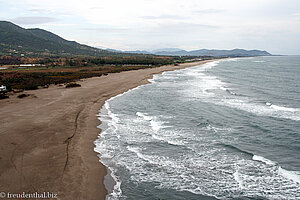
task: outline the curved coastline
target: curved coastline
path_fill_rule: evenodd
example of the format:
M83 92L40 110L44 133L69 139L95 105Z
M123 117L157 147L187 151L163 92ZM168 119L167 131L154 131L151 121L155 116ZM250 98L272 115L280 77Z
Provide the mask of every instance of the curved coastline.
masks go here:
M100 123L97 117L99 110L109 98L125 92L140 85L146 84L153 74L157 74L166 71L180 69L202 64L210 61L200 61L202 62L187 63L176 66L171 65L153 68L113 73L106 76L96 77L80 80L81 87L69 89L58 85L43 89L27 91L31 96L20 100L15 96L2 100L0 106L1 135L0 166L0 183L6 183L1 186L1 191L15 193L26 191L30 193L39 192L51 192L56 194L59 199L96 199L105 199L107 192L104 185L104 178L107 173L106 167L100 163L94 148L94 142L97 138L100 131L97 127Z
M166 71L170 71L177 70L204 64L208 62L212 62L217 60L204 60L206 61L201 61L197 62L181 64L178 66L165 66L157 68L148 69L144 69L143 72L140 77L134 77L137 78L136 83L134 87L130 87L124 88L125 91L117 93L117 94L106 99L102 105L98 112L98 118L101 124L96 127L100 129L100 132L98 137L99 138L94 141L94 145L96 146L96 142L102 139L101 136L101 132L105 131L108 125L103 121L102 123L101 118L101 113L103 112L107 112L107 108L105 108L105 104L110 100L117 97L117 96L125 94L125 93L135 89L142 85L148 84L151 83L151 78L152 80L153 75L162 73ZM106 167L108 172L103 178L103 182L105 186L106 191L109 191L105 194L107 195L111 194L114 190L114 187L118 187L120 186L118 181L117 181L115 176L111 169L106 166L105 165L105 164L101 162L101 155L98 154L100 163ZM95 147L94 151L97 152Z
M190 100L190 95L185 98L173 99L178 90L181 98L181 91L190 91L186 93L192 94L196 93L201 89L205 89L216 88L219 93L215 92L212 98L217 99L241 99L231 92L226 93L229 89L233 91L239 91L238 93L249 95L252 99L258 99L260 95L254 96L242 90L239 90L224 80L225 84L221 84L217 81L210 84L197 78L200 77L205 80L207 76L213 81L220 77L213 77L208 70L205 75L200 73L219 62L214 62L173 72L164 73L161 75L155 75L153 79L149 80L152 84L145 86L139 86L133 89L113 97L106 101L105 105L106 113L101 110L100 112L102 124L107 124L100 128L103 130L97 142L95 141L96 146L95 150L99 152L104 163L112 173L111 180L116 179L114 183L109 185L110 189L106 199L118 199L123 197L122 192L131 199L141 197L138 191L144 191L149 196L160 194L168 194L162 198L172 198L171 194L175 193L175 198L178 196L177 191L181 191L181 179L172 178L168 175L174 173L176 177L181 177L180 174L185 174L189 166L179 167L175 167L181 159L181 151L176 160L169 156L170 154L168 150L174 147L170 146L173 138L178 136L177 125L181 128L185 121L190 121L184 117L189 116L190 112L181 115L182 110L176 112L178 105L181 105ZM282 195L287 198L294 196L298 192L299 174L294 161L290 162L273 156L260 150L255 146L251 148L232 142L230 137L226 140L220 139L217 144L213 139L215 149L221 149L225 156L219 154L211 160L207 160L208 165L203 167L205 172L200 174L212 175L218 167L228 166L225 171L224 176L217 173L213 180L225 180L225 189L229 184L233 192L232 194L240 195L240 189L244 189L250 196L255 193L260 197L269 197L264 194L265 188L269 191L270 198L274 194ZM211 118L202 121L195 120L194 127L201 125L200 128L205 134L211 132L214 136L217 131L221 135L226 133L226 137L232 133L236 133L229 127L241 127L234 122L231 126L217 124L221 127L211 125L214 119L219 119L216 116L209 113L202 112L202 115L195 115L198 119L202 119L203 115ZM267 132L269 121L268 117L272 115L266 116L266 126L253 126L253 124L259 124L261 118L257 119L257 112L253 117L253 122L245 132L249 130L257 130L258 133ZM206 193L218 198L226 195L226 188L224 193L215 193L210 186L216 182L209 182L204 189ZM277 102L279 112L296 112L298 108ZM268 180L268 177L276 177L272 181L267 183L262 181L260 187L256 188L251 188L252 183L248 180L260 180L260 176L264 180ZM190 181L197 180L191 175L197 167L192 166L190 172L192 179L188 179L183 185L189 185ZM161 128L160 134L155 134L157 131L157 124L162 125L170 125L169 128ZM227 65L225 64L215 68L216 71L223 67L226 71L229 66L235 66L231 63ZM154 188L157 182L164 185L154 192L150 189ZM271 101L262 99L256 106L260 106L266 104ZM206 179L199 175L197 185L201 184ZM174 116L185 120L179 121L168 120ZM199 193L192 188L188 188L191 195ZM243 113L237 117L244 116L247 121L249 114ZM272 191L274 185L278 186L278 191ZM283 189L287 187L292 188L288 193ZM168 103L170 98L174 103L169 107ZM176 147L181 148L181 143L174 143ZM209 152L203 154L206 158L210 157ZM166 114L166 111L175 111L170 115ZM188 162L184 159L185 163L194 163L194 159ZM170 187L176 191L171 192L167 191ZM283 131L289 130L293 133L296 129L287 129ZM162 97L169 88L170 92L166 92L166 98ZM214 163L215 160L222 160L222 162ZM153 105L153 98L158 103ZM190 142L186 147L193 147ZM165 144L163 148L160 148L161 143ZM198 154L194 154L193 158L197 158ZM279 125L278 130L285 126ZM202 107L199 106L199 110L203 112ZM255 136L253 142L254 144L257 140ZM202 162L204 157L200 157L200 162ZM278 145L274 145L274 149L277 149ZM203 87L203 83L208 86L210 87ZM189 88L189 85L198 86ZM184 141L185 138L180 138L180 141ZM184 109L190 111L188 106ZM193 141L197 145L198 140ZM219 155L225 159L219 159ZM202 106L206 107L205 101ZM173 168L172 173L168 170ZM167 137L156 137L162 135ZM276 118L284 117L280 115ZM158 166L153 169L153 165ZM160 153L165 154L162 157ZM192 153L186 153L190 156ZM224 169L219 171L223 173ZM166 172L160 174L160 171ZM220 192L222 187L220 183ZM244 138L249 139L246 135ZM129 102L137 102L132 104ZM213 111L216 109L208 109ZM235 117L232 121L236 121ZM207 141L211 141L209 137ZM245 144L249 144L247 140ZM210 169L213 171L205 171ZM162 106L157 107L158 104ZM224 147L217 147L220 145ZM156 151L160 149L163 151ZM166 156L168 159L166 163Z

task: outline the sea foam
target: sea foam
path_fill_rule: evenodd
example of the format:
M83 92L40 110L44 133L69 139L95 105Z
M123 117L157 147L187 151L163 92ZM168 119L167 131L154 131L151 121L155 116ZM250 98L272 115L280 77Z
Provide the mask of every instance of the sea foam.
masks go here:
M289 171L284 169L280 167L278 169L278 174L286 178L294 181L295 182L300 183L300 172L298 171Z
M152 191L183 191L194 194L214 196L220 199L238 199L242 196L252 198L259 197L269 199L298 199L294 197L299 194L299 172L286 170L276 162L236 147L232 143L232 146L216 145L224 140L230 140L231 137L238 140L238 134L230 134L235 127L222 126L213 121L198 127L193 127L186 130L176 123L177 117L167 119L151 111L157 107L143 103L139 108L136 101L132 108L129 103L136 98L142 99L150 91L155 91L157 86L163 87L178 89L179 86L184 88L177 93L172 95L190 99L190 94L204 102L211 102L247 111L259 115L278 117L297 117L298 110L277 108L263 100L257 101L256 99L232 94L230 92L241 92L216 76L211 76L209 70L218 65L218 62L212 65L208 65L203 69L196 67L178 72L167 72L162 75L155 75L154 89L150 87L142 89L145 93L135 93L134 98L120 97L122 101L117 101L118 106L111 100L106 108L110 110L108 120L112 120L110 128L103 132L101 142L97 147L101 155L102 162L115 169L114 174L117 183L114 193L117 198L126 199L125 195L129 195L128 199L132 198L132 188L143 185L150 185ZM174 84L178 73L184 82ZM191 108L198 106L199 102L187 102ZM182 116L178 115L179 118L190 119L185 118L187 114L182 111ZM198 79L204 84L206 80L207 86L202 87ZM212 96L200 94L204 92L211 93ZM203 122L197 117L196 123ZM191 92L183 95L179 92ZM126 108L132 112L123 112ZM123 176L119 171L126 172ZM124 180L121 185L120 179ZM131 192L125 194L126 190ZM109 155L109 158L102 155ZM207 116L205 112L202 116Z

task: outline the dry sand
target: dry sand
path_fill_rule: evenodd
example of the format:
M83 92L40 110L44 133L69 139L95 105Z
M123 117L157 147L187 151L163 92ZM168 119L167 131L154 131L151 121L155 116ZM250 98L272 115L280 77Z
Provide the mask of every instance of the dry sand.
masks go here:
M100 123L96 116L105 101L111 97L142 84L146 84L148 79L154 74L160 73L164 71L173 70L198 65L204 63L204 61L184 64L177 66L165 66L157 68L139 70L123 72L100 77L91 78L79 81L82 87L66 89L64 86L52 86L46 89L42 89L33 91L27 91L31 96L21 99L19 99L14 96L8 99L0 100L0 192L20 193L49 192L57 194L58 199L83 200L104 199L107 192L103 183L104 176L106 175L106 168L100 163L96 153L94 151L94 142L101 131L96 128Z

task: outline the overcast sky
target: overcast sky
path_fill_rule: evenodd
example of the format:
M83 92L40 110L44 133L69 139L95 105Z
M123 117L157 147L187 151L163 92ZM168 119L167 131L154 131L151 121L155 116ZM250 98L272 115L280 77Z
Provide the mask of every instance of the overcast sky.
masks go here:
M275 54L300 54L300 0L13 0L0 0L0 20L7 20L26 28L42 28L57 34L69 40L74 40L88 45L125 50L148 49L153 49L170 47L190 50L206 48L211 49L229 49L238 48L266 50Z

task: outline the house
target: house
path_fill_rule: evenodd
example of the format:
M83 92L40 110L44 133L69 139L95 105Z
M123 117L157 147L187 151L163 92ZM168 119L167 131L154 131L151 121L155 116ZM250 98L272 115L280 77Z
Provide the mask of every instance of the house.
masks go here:
M0 87L0 91L6 91L7 90L6 86L2 85Z
M21 64L18 66L23 67L37 67L44 66L46 65L38 64Z

